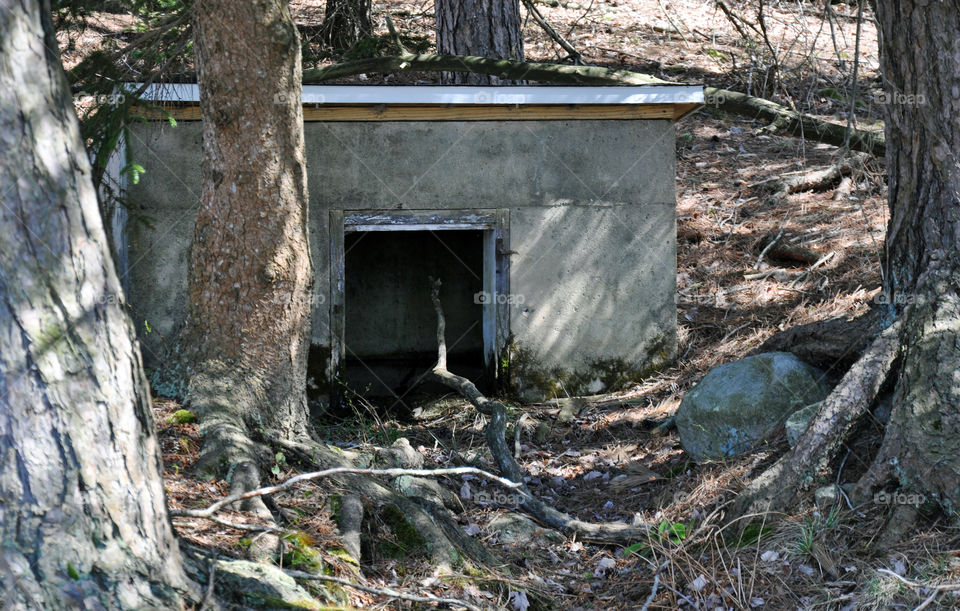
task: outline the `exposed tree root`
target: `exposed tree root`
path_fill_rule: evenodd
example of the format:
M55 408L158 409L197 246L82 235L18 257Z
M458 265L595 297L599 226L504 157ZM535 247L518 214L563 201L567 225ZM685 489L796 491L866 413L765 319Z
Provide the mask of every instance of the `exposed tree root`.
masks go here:
M349 580L321 574L308 573L303 571L285 570L284 572L293 577L301 579L323 581L338 584L382 596L414 602L423 602L438 605L449 605L463 607L471 611L482 611L480 607L460 599L444 597L429 597L409 594L390 588L378 588L355 583Z
M517 489L521 499L520 507L541 523L571 535L597 542L627 544L646 538L649 532L648 526L635 526L623 523L595 524L579 520L543 503L532 494L523 482L523 472L514 459L504 434L507 422L505 405L483 396L472 382L447 370L446 365L445 320L439 299L440 279L434 279L431 295L437 317L438 360L430 375L441 383L458 392L478 410L490 418L485 430L485 436L492 455L502 474L512 481L520 485Z
M199 431L203 438L203 445L195 470L207 474L222 473L230 486L230 494L236 496L258 488L261 482L260 467L270 462L270 449L250 439L246 419L257 412L256 400L261 400L262 392L246 381L254 377L239 377L222 363L213 360L204 371L194 373L190 378L186 395L187 402L200 418ZM274 516L260 496L251 496L239 500L236 509L251 512L269 524L271 529L254 537L248 550L249 558L257 560L271 559L281 551L281 541L273 531L277 526Z
M874 308L865 314L854 319L836 318L790 328L772 336L750 354L778 351L790 352L802 360L825 370L829 373L838 375L846 370L859 359L870 343L883 328L885 313L882 308Z
M903 368L894 391L891 418L880 449L871 468L853 491L862 499L869 498L873 489L894 480L901 489L918 494L951 512L960 511L960 471L956 466L956 457L960 455L960 418L957 414L960 396L957 322L960 318L960 265L941 253L933 253L943 258L934 260L929 269L921 275L902 315Z
M899 338L902 324L898 321L885 328L842 379L840 383L823 402L814 420L800 438L794 448L758 477L740 494L731 513L736 516L767 512L777 512L788 508L799 491L812 485L836 453L859 416L869 408L900 352Z
M387 506L395 507L404 518L423 540L426 553L441 570L450 572L466 559L486 568L496 567L501 564L497 558L477 541L468 536L453 518L448 508L430 499L408 498L370 475L343 472L334 479L345 489L365 500L366 514L371 515L378 514ZM302 461L319 469L344 468L368 468L372 458L361 453L345 452L314 441L303 442L287 440L267 433L271 442L294 454ZM398 471L395 476L402 474Z

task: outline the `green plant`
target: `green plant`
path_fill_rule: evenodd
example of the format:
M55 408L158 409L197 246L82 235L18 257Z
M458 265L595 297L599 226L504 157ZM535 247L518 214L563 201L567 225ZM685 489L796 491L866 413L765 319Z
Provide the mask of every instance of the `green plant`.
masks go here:
M662 520L658 525L657 531L662 541L663 540L667 540L673 543L678 544L686 538L687 534L687 527L682 523L672 523L666 520Z
M745 547L753 545L773 533L775 529L771 526L758 522L752 522L746 526L741 533L737 534L735 539L731 538L728 543L735 547Z
M795 553L802 556L811 555L814 545L822 534L835 528L839 524L840 518L840 509L834 505L826 515L816 512L806 518L800 523L796 542L794 548Z
M688 535L688 529L686 525L682 523L674 523L667 520L661 520L657 526L656 531L656 538L661 542L669 542L675 544L681 543ZM626 557L634 553L645 557L650 551L650 542L636 542L625 547L623 553Z
M184 409L179 409L172 414L167 420L168 423L173 424L187 424L195 422L197 420L197 416L188 410Z
M286 545L286 550L282 556L282 562L283 566L293 569L314 573L321 572L324 568L322 558L318 550L314 548L314 540L307 534L300 531L295 531L282 535Z
M696 464L690 461L684 461L668 469L664 476L666 480L667 479L671 479L683 474L690 469Z
M271 471L275 476L279 476L284 466L286 466L286 459L285 455L281 452L277 452L275 455L275 464L271 467Z

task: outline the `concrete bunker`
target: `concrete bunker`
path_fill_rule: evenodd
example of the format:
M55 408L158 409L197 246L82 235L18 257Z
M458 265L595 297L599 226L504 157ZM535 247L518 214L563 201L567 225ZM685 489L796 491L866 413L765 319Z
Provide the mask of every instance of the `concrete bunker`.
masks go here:
M441 275L449 343L457 345L450 369L480 381L487 390L506 387L526 400L603 391L636 380L673 359L676 351L675 121L704 101L701 87L652 85L632 87L510 87L304 86L304 124L310 198L310 241L315 274L311 368L318 388L333 394L340 385L399 395L435 355L435 318L429 304L428 275ZM130 222L122 209L114 220L119 262L149 367L161 357L165 337L176 331L185 311L187 261L201 185L201 128L196 85L165 85L148 91L179 123L171 128L162 114L146 112L149 121L132 126L125 145L133 159L148 169L137 184L123 185L130 208L150 222Z

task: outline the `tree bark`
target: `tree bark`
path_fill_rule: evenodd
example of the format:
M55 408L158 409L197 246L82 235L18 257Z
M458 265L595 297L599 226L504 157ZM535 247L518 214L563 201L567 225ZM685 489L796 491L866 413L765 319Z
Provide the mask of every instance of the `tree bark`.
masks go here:
M899 487L935 502L954 514L960 507L960 376L960 216L956 213L960 191L960 118L954 110L960 106L960 48L955 35L960 27L960 9L953 3L930 3L923 0L878 1L882 66L887 93L886 131L890 218L887 231L884 277L886 321L897 320L875 340L845 380L871 355L881 350L889 356L860 372L860 394L846 402L838 387L825 402L811 428L802 436L788 458L805 461L805 471L822 464L847 426L847 418L824 427L827 408L847 404L846 413L878 388L893 353L887 350L888 335L895 327L902 364L895 383L891 417L875 462L855 487L854 502L868 499L871 491L894 480ZM766 505L775 510L785 508L791 496L777 490L797 485L799 478L782 475L791 470L785 458L749 488L737 504L742 510ZM917 513L901 507L894 514L900 521ZM889 532L905 534L905 524L890 522Z
M299 37L284 0L202 0L195 5L198 77L203 125L203 187L191 252L187 314L167 375L186 382L186 399L200 415L204 446L200 468L228 468L234 490L258 486L257 462L264 456L249 439L249 429L273 429L291 440L307 435L306 364L310 327L312 272L307 229L307 193L301 96L301 62Z
M373 30L370 16L371 0L327 0L325 8L324 20L321 29L321 36L323 43L335 49L345 50L354 46L358 41L371 35Z
M518 0L435 0L437 50L439 54L473 56L500 59L524 60L523 44ZM495 85L511 84L511 81L503 81L499 77L471 72L445 72L440 76L444 84Z
M52 30L49 3L26 1L0 4L0 278L0 596L5 609L108 609L181 608L185 598L200 599L184 574L179 551L166 511L159 446L155 437L148 390L132 325L124 310L124 298L107 246L90 169Z
M892 467L891 473L903 488L918 491L952 511L960 509L960 339L957 323L960 318L960 218L957 213L960 173L957 157L960 145L960 47L955 36L960 27L960 8L954 3L930 3L918 0L878 2L878 20L882 34L881 60L887 88L886 123L890 218L888 226L885 267L886 288L892 307L904 317L904 367L896 386L890 424L875 463L883 470Z

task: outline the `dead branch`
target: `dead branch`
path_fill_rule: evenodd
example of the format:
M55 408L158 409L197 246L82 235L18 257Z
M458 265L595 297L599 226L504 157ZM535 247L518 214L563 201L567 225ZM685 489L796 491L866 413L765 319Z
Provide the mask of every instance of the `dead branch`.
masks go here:
M294 570L284 569L285 574L298 579L324 581L338 584L378 595L415 602L424 602L443 605L453 605L463 607L471 611L483 611L480 607L461 599L444 597L431 597L408 594L389 588L381 588L359 584L343 578Z
M516 489L521 498L520 507L543 524L580 538L603 543L629 544L647 536L650 528L644 526L635 526L622 523L598 524L581 521L542 502L533 495L523 482L523 472L514 459L505 438L505 431L507 422L506 407L501 403L485 397L469 379L451 373L446 366L445 320L439 298L440 279L432 279L433 286L431 296L437 316L438 361L430 373L435 380L458 392L478 410L490 419L485 429L485 436L492 455L502 473L516 484Z
M430 469L407 469L401 468L379 469L372 469L348 467L336 467L319 471L305 473L292 477L277 485L263 487L245 492L230 495L203 509L193 510L172 510L168 513L174 517L209 518L222 508L232 503L250 498L273 494L286 490L301 482L344 474L371 475L376 476L397 477L405 475L429 477L445 475L455 475L470 474L493 480L510 489L519 489L522 485L480 469L469 467L461 467Z
M848 156L824 169L787 175L764 183L766 189L774 192L774 197L783 197L787 195L807 191L824 191L841 182L842 178L849 176L862 167L869 157L865 153L860 153Z
M303 70L303 84L315 84L365 73L386 73L407 71L422 72L470 72L493 75L509 80L528 80L562 84L599 85L627 85L676 84L641 73L591 66L581 66L485 58L481 57L407 53L395 56L386 56L348 61L321 68ZM705 86L704 93L708 105L732 114L765 121L770 124L768 131L785 133L840 147L844 145L848 132L845 126L825 121L790 109L775 102L728 90ZM855 129L849 132L849 145L850 149L881 157L886 154L884 134Z
M759 268L759 264L765 254L778 259L783 259L808 264L816 264L820 259L822 255L812 250L791 244L786 240L782 238L782 231L779 233L768 233L760 242L763 246L761 253L758 258L758 263L754 266L755 270Z
M561 35L549 24L539 11L532 0L523 0L524 5L537 23L547 34L552 39L564 49L575 62L579 63L581 59L581 54Z

